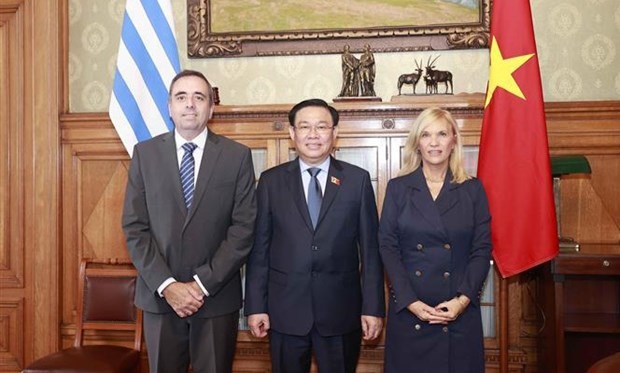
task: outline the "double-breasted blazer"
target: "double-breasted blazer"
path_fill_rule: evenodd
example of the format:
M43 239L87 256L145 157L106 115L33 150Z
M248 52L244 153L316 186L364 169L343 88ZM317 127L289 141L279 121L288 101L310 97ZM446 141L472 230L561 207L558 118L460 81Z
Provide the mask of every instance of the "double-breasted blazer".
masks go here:
M448 172L442 189L434 201L425 180L421 167L412 173L392 180L388 184L381 219L379 235L381 256L390 282L389 307L386 343L386 372L484 372L484 353L480 304L481 292L490 267L491 240L490 233L490 217L486 195L479 180L471 179L459 184L450 182L452 174ZM464 294L471 300L470 304L456 320L446 325L433 325L419 319L405 307L419 299L431 307L451 299L460 294Z
M146 311L154 313L165 313L174 311L157 292L158 287L167 279L171 277L183 282L193 281L193 276L197 275L209 294L204 304L195 315L199 317L210 317L232 313L242 306L240 269L245 262L252 246L256 211L253 163L250 150L245 146L212 132L208 134L196 183L193 201L189 211L185 207L180 179L174 132L170 132L136 145L129 170L123 217L123 225L131 258L139 273L135 301L136 305Z
M271 329L290 335L307 335L314 325L320 335L329 336L346 334L361 328L360 315L384 316L384 280L377 239L378 219L375 198L368 172L356 166L331 158L324 195L316 229L313 229L307 206L298 159L275 167L262 173L257 189L257 212L256 239L247 264L245 314L269 313Z

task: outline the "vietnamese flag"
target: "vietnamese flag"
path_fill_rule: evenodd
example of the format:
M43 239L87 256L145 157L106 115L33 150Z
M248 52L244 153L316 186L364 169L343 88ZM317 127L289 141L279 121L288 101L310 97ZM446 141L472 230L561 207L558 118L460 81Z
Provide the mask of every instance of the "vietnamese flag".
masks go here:
M554 258L558 253L557 230L542 89L529 0L503 0L493 2L491 20L490 67L480 145L478 173L488 195L492 219L491 226L494 259L501 274L505 278L519 273Z

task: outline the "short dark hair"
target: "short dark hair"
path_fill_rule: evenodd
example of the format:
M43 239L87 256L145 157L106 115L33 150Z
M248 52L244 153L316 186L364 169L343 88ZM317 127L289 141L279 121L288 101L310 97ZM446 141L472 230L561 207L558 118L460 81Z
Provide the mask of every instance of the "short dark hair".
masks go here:
M208 94L209 100L212 106L214 103L214 99L213 90L212 86L206 77L199 71L185 69L178 73L172 80L169 87L169 98L172 93L173 88L175 83L180 79L186 77L192 76L197 77L203 80L207 84L208 90Z
M330 112L333 122L334 127L338 125L339 118L339 114L337 110L322 99L313 98L315 99L308 99L300 102L293 106L288 115L289 122L291 126L295 126L295 119L297 112L306 107L321 107L326 109Z

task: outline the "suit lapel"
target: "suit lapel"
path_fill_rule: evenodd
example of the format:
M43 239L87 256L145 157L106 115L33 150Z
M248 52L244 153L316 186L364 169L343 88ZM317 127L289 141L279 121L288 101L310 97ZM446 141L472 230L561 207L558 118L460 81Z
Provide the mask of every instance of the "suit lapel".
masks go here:
M317 223L317 229L335 199L340 189L340 183L344 182L343 178L342 167L338 161L332 157L330 160L330 165L326 183L325 190Z
M174 130L161 138L163 143L162 148L163 154L162 159L163 180L170 180L173 184L174 194L174 198L180 210L183 214L186 214L186 210L179 173L179 165L177 157L177 149L174 134Z
M209 183L215 171L216 165L220 156L221 150L220 140L218 135L209 131L202 158L194 193L194 198L187 217L186 222L189 221L194 214L197 207L201 202L207 189Z
M451 183L450 181L453 177L449 169L441 192L435 202L437 208L440 215L443 215L458 203L457 195L453 192L462 184Z
M290 188L290 194L306 225L312 232L313 229L311 219L309 214L302 181L298 157L294 161L290 162L286 172L288 172L286 185Z
M433 227L436 229L437 233L445 237L446 234L440 214L439 210L428 189L421 166L411 176L411 187L413 191L412 196L411 196L413 204L426 221Z

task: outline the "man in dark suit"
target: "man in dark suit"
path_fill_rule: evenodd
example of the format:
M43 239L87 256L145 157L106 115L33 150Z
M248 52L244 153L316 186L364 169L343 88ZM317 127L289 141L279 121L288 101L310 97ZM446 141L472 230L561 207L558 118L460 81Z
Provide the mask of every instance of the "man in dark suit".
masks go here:
M250 150L246 147L209 131L206 126L214 111L212 87L200 72L186 70L178 74L171 83L169 95L169 113L175 125L175 130L136 145L129 170L123 217L123 224L129 253L139 273L135 302L144 312L145 335L151 372L186 372L190 361L194 372L217 373L231 372L238 326L238 310L242 307L240 269L245 262L252 245L256 211L253 167Z
M245 311L251 331L255 336L264 337L269 333L273 372L310 372L312 351L316 355L319 371L326 373L354 372L359 357L361 337L368 340L378 337L382 328L384 312L383 271L378 249L377 231L378 219L374 194L368 172L356 166L337 160L330 156L337 136L338 112L322 100L312 99L297 103L289 113L290 137L294 141L299 158L266 171L260 177L257 192L258 209L255 242L247 264Z

